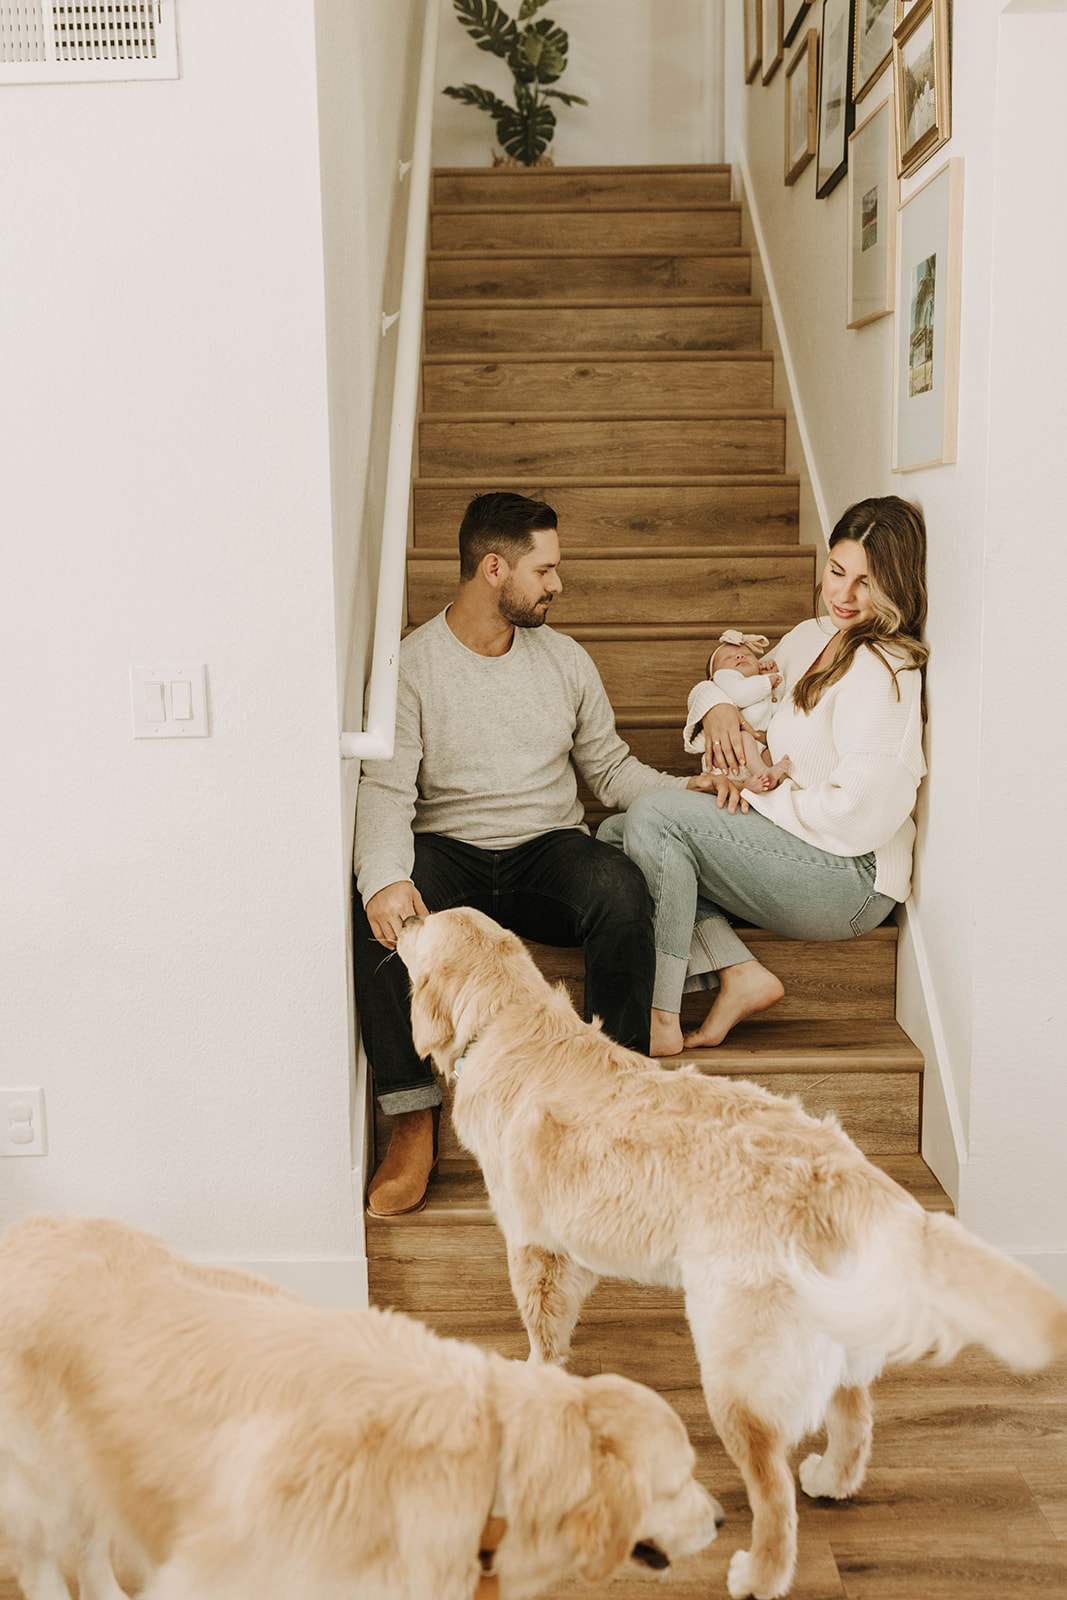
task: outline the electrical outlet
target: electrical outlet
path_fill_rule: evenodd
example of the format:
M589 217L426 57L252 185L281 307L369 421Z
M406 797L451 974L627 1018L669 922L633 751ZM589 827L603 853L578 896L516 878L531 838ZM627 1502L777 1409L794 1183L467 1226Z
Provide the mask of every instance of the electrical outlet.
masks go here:
M44 1118L43 1091L39 1088L23 1089L0 1089L0 1156L40 1156L46 1153L47 1148Z

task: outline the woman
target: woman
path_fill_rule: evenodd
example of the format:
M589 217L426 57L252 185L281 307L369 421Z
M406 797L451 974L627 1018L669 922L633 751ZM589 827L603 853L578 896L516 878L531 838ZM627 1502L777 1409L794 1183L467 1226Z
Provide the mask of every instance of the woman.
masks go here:
M741 793L740 782L724 774L718 780L716 805L706 795L684 790L654 790L638 797L624 817L604 825L642 868L655 901L656 969L650 1054L669 1057L687 1046L718 1046L737 1022L771 1006L785 994L779 979L755 960L727 921L730 916L799 940L835 940L861 935L882 922L909 893L916 793L925 769L922 750L926 534L919 509L896 496L864 500L847 510L833 531L820 587L827 614L802 623L785 636L773 656L784 681L767 732L770 759L790 759L789 775L771 793ZM718 768L735 770L742 760L741 715L729 702L717 705L704 718ZM707 987L716 972L719 992L701 1027L683 1039L679 1018L683 987Z

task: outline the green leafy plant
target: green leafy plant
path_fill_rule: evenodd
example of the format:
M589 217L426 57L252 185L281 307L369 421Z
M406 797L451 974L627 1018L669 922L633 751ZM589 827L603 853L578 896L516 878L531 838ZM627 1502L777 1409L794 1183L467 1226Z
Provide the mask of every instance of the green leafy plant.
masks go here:
M452 0L457 17L479 47L505 60L514 80L514 106L493 93L470 83L444 88L444 94L488 113L494 121L497 137L505 152L522 165L532 166L544 155L556 128L556 116L548 101L553 99L568 106L589 104L584 98L544 86L557 82L567 65L568 34L548 18L529 22L548 0L522 0L516 22L493 0Z

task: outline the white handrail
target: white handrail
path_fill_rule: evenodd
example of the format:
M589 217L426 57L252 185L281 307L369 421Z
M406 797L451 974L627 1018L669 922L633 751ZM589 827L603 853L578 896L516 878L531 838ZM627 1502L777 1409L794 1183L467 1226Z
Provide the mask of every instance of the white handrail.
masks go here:
M384 506L378 589L369 695L364 731L341 733L341 757L390 759L394 748L399 652L407 547L408 509L418 390L427 229L431 175L431 144L439 0L427 0L423 37L411 168Z

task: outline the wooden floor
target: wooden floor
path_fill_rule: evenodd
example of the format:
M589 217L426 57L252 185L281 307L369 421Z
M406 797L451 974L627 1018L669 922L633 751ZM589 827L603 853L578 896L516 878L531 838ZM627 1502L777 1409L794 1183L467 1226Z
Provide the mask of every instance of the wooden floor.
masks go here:
M1067 1370L1025 1378L1008 1374L982 1353L968 1351L945 1369L922 1364L885 1377L876 1389L875 1447L867 1483L854 1500L842 1503L800 1500L799 1560L793 1600L1063 1600L1067 1600ZM705 1600L726 1594L725 1571L731 1552L747 1543L750 1518L739 1474L711 1431L699 1392L690 1385L667 1393L685 1420L699 1455L700 1477L725 1508L727 1521L711 1549L682 1563L662 1580L636 1567L598 1587L577 1581L548 1590L545 1600L656 1600ZM645 1381L654 1367L660 1386L673 1358L656 1318L644 1329L630 1315L613 1330L603 1323L577 1333L571 1367L582 1374L611 1369ZM448 1329L516 1357L525 1355L525 1338L513 1313L463 1328L457 1315ZM21 1593L7 1569L0 1566L0 1600L17 1600ZM692 1363L689 1349L675 1349L677 1365L687 1377ZM675 1326L667 1342L679 1343Z

